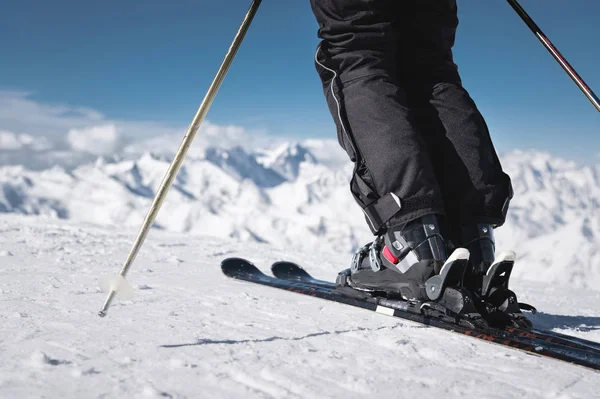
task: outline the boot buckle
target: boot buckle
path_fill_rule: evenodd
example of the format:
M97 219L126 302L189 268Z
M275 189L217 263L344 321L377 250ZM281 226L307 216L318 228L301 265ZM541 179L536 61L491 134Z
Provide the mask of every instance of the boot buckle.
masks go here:
M355 252L353 256L351 261L351 265L350 269L352 273L358 271L360 264L361 266L362 261L367 255L372 245L373 244L369 243L360 248L357 252Z
M383 244L383 237L379 235L373 242L370 248L369 253L369 258L371 269L375 272L380 271L382 266L381 262L379 258L379 254L381 251Z

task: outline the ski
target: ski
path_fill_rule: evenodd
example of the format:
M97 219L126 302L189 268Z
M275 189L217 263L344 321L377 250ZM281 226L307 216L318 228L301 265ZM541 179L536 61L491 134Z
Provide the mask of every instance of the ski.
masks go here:
M600 343L595 342L559 333L533 328L529 330L512 327L506 327L503 331L511 335L536 339L585 351L594 351L600 354ZM327 281L316 279L312 276L303 268L299 265L295 263L287 261L280 261L272 264L271 271L275 277L291 281L299 281L319 285L326 288L335 289L335 284Z
M556 359L586 367L595 370L600 370L600 354L592 351L585 351L530 337L512 335L503 330L466 328L462 326L441 321L435 318L412 312L406 311L406 302L389 300L366 295L362 298L346 296L339 294L333 288L312 282L287 280L266 275L250 262L240 258L230 258L222 261L221 266L223 273L229 277L244 281L272 287L365 309L390 316L396 317L491 342L541 356Z

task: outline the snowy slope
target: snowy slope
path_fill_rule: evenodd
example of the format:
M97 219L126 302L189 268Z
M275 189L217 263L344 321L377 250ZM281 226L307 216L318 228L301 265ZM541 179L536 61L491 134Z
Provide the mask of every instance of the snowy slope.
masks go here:
M97 289L100 276L117 273L136 231L35 217L1 215L0 226L0 398L32 397L65 398L125 397L220 398L290 398L429 397L452 398L595 398L600 388L600 373L542 358L365 311L289 293L229 280L221 275L218 264L223 257L246 256L263 266L282 258L293 259L309 266L317 277L332 279L345 260L323 260L322 254L283 251L265 244L238 245L232 240L154 230L128 276L135 289L133 298L115 303L104 320L95 315L106 296ZM514 283L523 300L535 302L542 312L533 319L538 325L600 341L599 293L519 280Z
M338 253L347 259L352 251L372 238L361 212L349 194L348 183L353 166L334 140L313 140L297 143L278 143L272 148L252 150L231 145L205 146L191 151L158 217L156 226L169 231L208 235L248 242L264 242L292 252L322 251ZM514 276L542 281L567 283L574 286L596 289L600 286L600 166L582 167L546 154L532 151L514 151L502 157L504 167L513 179L515 194L506 225L497 231L498 249L514 249L520 258ZM171 154L160 139L128 146L120 153L91 162L76 160L90 156L73 152L64 166L40 167L43 154L48 154L50 160L56 160L56 147L44 153L44 146L35 148L28 136L0 134L0 156L17 156L22 151L35 151L33 169L20 166L0 166L0 212L43 215L109 226L116 225L138 228L169 165ZM161 152L147 152L151 148L163 149Z

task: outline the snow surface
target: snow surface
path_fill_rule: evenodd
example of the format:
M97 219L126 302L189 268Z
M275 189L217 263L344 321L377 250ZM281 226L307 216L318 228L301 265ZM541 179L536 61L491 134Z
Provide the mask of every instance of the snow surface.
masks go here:
M318 278L332 279L348 260L319 253L280 250L271 245L183 233L153 230L128 277L135 290L132 298L115 302L105 319L96 315L105 297L98 287L103 276L117 274L137 231L48 218L5 214L0 216L0 398L42 397L55 398L155 397L190 398L300 398L419 397L458 398L598 398L600 373L427 327L338 304L227 279L220 273L219 262L226 257L248 257L265 270L272 261L287 259L306 265ZM523 301L536 304L542 313L533 317L535 324L600 342L600 292L518 279L513 284Z

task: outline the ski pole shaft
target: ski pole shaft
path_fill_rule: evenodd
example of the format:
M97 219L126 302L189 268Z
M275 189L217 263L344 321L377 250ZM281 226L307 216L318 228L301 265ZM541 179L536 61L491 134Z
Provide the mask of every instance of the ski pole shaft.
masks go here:
M142 246L147 236L165 198L197 133L197 132L207 113L236 55L256 13L262 0L253 0L251 5L225 57L196 114L183 139L177 152L162 181L130 252L120 272L120 276L125 277ZM111 288L109 293L98 315L104 318L111 303L117 294L117 289Z
M537 24L533 20L526 12L517 0L507 0L508 2L535 35L576 84L596 109L600 112L600 101L596 95L564 57L541 30Z

